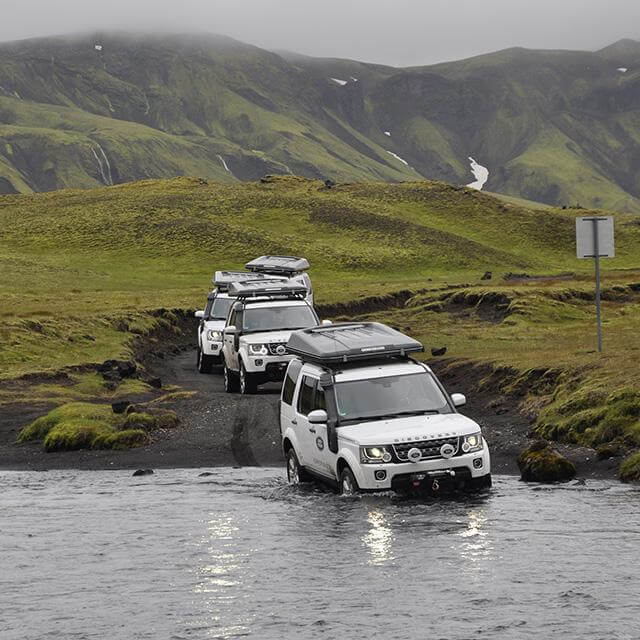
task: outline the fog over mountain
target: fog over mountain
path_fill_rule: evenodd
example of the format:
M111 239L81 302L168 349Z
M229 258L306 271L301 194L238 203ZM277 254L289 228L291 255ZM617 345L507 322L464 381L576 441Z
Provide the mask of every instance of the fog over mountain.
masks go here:
M184 0L178 3L167 0L34 0L21 0L4 11L0 23L0 41L64 33L100 30L195 31L225 34L266 49L289 50L315 56L348 58L397 66L419 65L457 59L510 47L594 50L625 37L640 38L640 3L629 0L499 0L328 0L321 1L297 0Z

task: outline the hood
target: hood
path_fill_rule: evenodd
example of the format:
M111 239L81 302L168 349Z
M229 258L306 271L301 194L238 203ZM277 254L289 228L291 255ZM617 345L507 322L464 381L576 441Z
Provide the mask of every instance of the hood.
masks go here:
M292 332L292 330L281 330L279 331L269 331L252 333L241 336L241 342L256 344L259 343L287 343Z
M204 323L204 330L214 330L221 331L224 329L226 322L225 320L205 320Z
M347 439L357 444L367 446L393 444L399 442L411 442L446 437L451 437L467 435L478 432L480 428L476 422L460 414L411 416L351 424L337 428L339 437Z

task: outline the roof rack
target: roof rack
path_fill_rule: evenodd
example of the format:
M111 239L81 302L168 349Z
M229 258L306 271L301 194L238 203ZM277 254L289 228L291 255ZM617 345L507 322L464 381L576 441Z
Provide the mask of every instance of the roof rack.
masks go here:
M293 274L303 272L310 268L310 264L307 259L299 257L291 256L265 255L246 263L245 267L249 270L254 272L270 274Z
M229 296L243 299L250 298L278 298L293 299L291 298L303 299L307 294L307 290L305 286L290 280L282 279L277 279L272 284L268 281L262 280L257 280L237 282L230 283L229 292Z
M304 360L326 365L351 362L359 360L373 360L382 358L405 357L410 353L425 350L421 343L383 324L374 322L363 322L361 323L339 323L296 331L292 333L286 348L289 353L301 356Z
M264 273L258 273L247 271L216 271L212 278L212 284L221 292L229 291L229 286L234 282L262 280L270 280L277 279L277 276L271 275Z

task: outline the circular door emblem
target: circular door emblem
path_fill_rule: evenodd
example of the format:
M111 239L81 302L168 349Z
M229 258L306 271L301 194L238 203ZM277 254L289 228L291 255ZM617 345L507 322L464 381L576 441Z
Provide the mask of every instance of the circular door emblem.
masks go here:
M322 438L321 437L317 437L316 440L316 444L317 448L321 451L324 449L324 442Z
M452 457L455 453L455 448L450 443L446 443L442 445L440 449L440 453L443 457L448 459Z
M278 355L282 355L286 354L286 347L283 345L278 345L275 350L277 354Z
M421 450L415 447L409 450L407 455L410 462L414 463L418 462L422 458L422 454Z

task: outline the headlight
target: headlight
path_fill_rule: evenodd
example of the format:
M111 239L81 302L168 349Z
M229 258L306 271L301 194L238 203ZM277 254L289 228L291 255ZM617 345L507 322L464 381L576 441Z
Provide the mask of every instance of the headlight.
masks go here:
M252 355L257 355L264 356L268 354L267 348L265 344L249 344L249 353Z
M476 433L465 436L464 437L462 445L462 451L465 453L475 452L483 449L484 444L483 439L481 432Z
M370 464L378 464L391 462L392 456L388 447L384 446L372 446L368 447L360 447L360 457L361 463Z
M221 341L222 339L222 334L220 331L214 330L208 330L207 333L207 339L210 341Z

